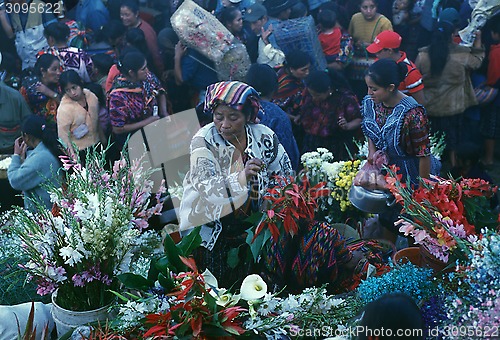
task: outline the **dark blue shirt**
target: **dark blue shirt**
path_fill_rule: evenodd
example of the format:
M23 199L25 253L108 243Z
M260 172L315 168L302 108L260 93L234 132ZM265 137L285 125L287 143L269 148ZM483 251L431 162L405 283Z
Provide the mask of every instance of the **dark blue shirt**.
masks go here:
M293 134L290 120L285 112L277 105L268 101L261 100L261 105L265 114L259 113L258 118L260 119L260 123L268 127L273 130L289 156L293 169L297 170L299 162L299 152L297 144Z
M217 74L214 67L213 62L195 50L191 49L188 49L188 53L183 57L181 62L182 78L184 82L192 86L198 90L203 91L211 84L218 82Z

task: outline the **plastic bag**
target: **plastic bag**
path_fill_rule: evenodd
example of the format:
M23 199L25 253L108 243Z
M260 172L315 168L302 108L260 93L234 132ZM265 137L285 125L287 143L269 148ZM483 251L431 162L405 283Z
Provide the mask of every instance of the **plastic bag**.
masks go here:
M373 190L376 189L382 190L386 188L386 184L385 177L382 173L382 169L384 165L388 164L388 158L384 151L378 150L373 156L372 162L366 162L364 166L359 170L352 183L357 186L361 186L365 188Z

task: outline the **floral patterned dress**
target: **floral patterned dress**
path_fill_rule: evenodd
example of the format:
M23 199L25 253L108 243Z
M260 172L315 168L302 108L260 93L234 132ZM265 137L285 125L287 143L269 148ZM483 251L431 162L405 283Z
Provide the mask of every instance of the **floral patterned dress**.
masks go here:
M108 105L111 122L111 126L116 127L122 127L125 125L139 122L152 115L154 107L158 105L157 99L157 95L165 91L156 76L152 73L148 73L147 80L139 83L130 81L121 75L115 78L112 87L108 96ZM117 146L120 151L129 133L122 133L124 134L115 135Z
M431 155L430 149L429 130L429 121L424 108L420 105L411 97L406 97L402 99L400 103L393 108L387 107L380 103L375 103L370 96L366 96L363 101L363 105L362 112L363 116L362 127L364 134L373 141L378 150L382 150L386 152L389 158L389 162L399 167L404 179L409 176L413 184L418 184L419 168L419 158ZM438 160L431 156L431 174L439 175L440 165Z
M305 133L301 154L307 152L314 151L319 147L326 148L332 152L336 160L345 160L349 158L346 148L347 145L352 155L356 153L355 146L353 142L353 138L361 134L361 130L347 131L341 129L338 124L338 119L343 116L348 122L361 117L359 102L354 94L349 91L335 91L325 100L318 104L314 103L313 99L306 88L303 93L303 97L300 106L300 121Z
M24 80L20 92L27 102L32 112L37 115L44 117L47 123L47 127L57 135L57 126L56 121L57 111L59 104L56 99L47 97L46 95L38 91L37 88L42 82L36 77L29 77ZM49 87L52 91L59 93L61 92L59 88L55 86Z

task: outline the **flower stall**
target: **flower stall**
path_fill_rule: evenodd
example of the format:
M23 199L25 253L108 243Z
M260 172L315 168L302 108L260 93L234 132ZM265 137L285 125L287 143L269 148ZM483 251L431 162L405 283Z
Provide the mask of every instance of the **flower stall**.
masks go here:
M393 168L387 169L387 189L403 207L399 223L400 232L410 237L435 260L454 270L450 272L429 269L425 264L388 260L390 251L374 240L363 240L350 236L345 241L336 222L345 222L357 227L367 216L352 206L348 199L353 180L362 165L362 155L351 161L335 161L329 150L321 149L302 155L304 170L298 177L277 178L275 187L267 190L265 210L249 217L254 226L246 231L251 253L247 259L257 264L239 285L219 287L218 279L210 271L199 269L192 255L201 242L199 226L175 244L170 235L148 230L148 219L161 211L164 187L156 195L152 192L151 171L142 168L141 160L127 160L126 154L107 171L102 150L94 149L87 156L84 168L76 157L62 158L66 180L63 188L50 188L54 208L50 211L40 208L35 214L18 207L4 217L1 256L16 256L30 284L39 294L53 297L53 312L60 336L83 322L71 322L71 316L60 314L63 309L71 313L103 310L102 323L78 328L80 339L150 339L173 338L212 339L244 337L262 339L354 338L362 319L364 306L390 293L398 292L408 295L422 312L424 338L497 337L500 307L498 298L500 257L499 217L489 206L489 198L498 190L483 180L433 177L414 188L403 184ZM168 190L181 199L183 189L176 184Z

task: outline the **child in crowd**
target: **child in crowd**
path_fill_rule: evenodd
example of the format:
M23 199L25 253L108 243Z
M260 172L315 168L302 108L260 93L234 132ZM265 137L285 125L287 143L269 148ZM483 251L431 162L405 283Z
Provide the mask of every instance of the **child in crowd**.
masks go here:
M402 25L404 25L409 22L410 16L410 12L412 5L412 0L394 0L392 10L393 15L392 18L392 22L394 27Z
M341 41L342 33L340 29L337 24L337 16L335 12L331 10L326 9L318 12L318 20L320 27L320 32L318 35L319 40L327 62L329 64L335 62L339 54L340 50L340 45Z

